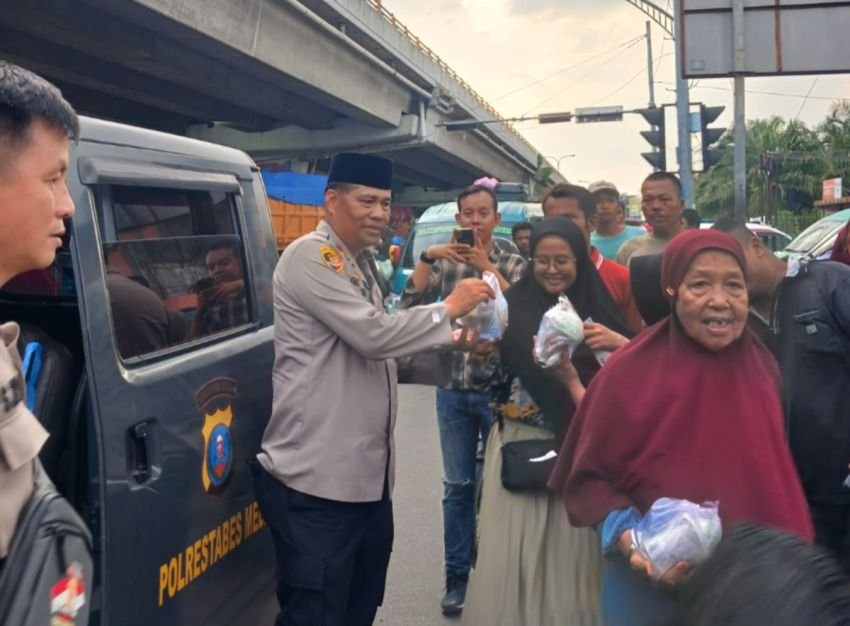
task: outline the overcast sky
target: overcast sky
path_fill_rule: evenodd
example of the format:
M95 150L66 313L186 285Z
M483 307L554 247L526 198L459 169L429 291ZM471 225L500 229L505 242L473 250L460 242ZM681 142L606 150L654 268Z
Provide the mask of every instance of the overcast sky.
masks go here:
M505 117L572 110L589 106L623 105L626 109L644 107L648 101L646 46L644 39L646 16L624 0L383 0L385 5ZM622 191L637 192L642 178L652 170L639 154L650 149L638 132L648 127L640 116L626 115L623 122L599 124L557 124L540 126L533 122L520 122L516 126L542 154L556 158L573 153L576 157L560 159L560 170L570 181L584 183L602 178L615 182ZM798 117L811 126L823 118L835 98L850 98L850 74L747 79L747 119L778 115L788 118ZM656 72L655 98L658 104L675 102L673 45L660 28L653 26L652 41ZM731 125L732 116L731 79L702 79L692 88L690 100L728 107L716 125ZM675 127L668 124L668 146L675 147ZM671 154L667 168L675 169ZM668 5L668 0L655 0L658 5Z

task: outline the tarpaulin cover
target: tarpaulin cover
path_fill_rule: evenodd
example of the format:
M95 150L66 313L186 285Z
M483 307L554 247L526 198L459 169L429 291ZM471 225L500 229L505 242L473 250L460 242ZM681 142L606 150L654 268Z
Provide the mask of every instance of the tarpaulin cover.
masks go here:
M269 197L284 200L289 203L322 206L324 202L324 193L327 182L327 175L304 174L292 172L277 172L261 171L266 191Z

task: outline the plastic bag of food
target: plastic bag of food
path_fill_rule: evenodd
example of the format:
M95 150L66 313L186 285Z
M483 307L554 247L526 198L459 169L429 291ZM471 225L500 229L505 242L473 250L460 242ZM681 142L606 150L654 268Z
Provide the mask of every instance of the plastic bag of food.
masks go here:
M402 300L400 294L390 293L384 300L384 304L386 312L390 314L397 314L402 308Z
M722 534L722 527L718 512L718 502L710 502L699 505L687 500L660 498L652 506L633 531L635 545L640 554L652 563L652 576L658 579L677 563L683 560L692 567L705 561L720 541Z
M544 314L537 332L534 348L535 358L540 366L546 368L554 367L560 363L562 352L567 348L570 359L575 350L584 340L583 322L566 295L561 295L557 304L552 307Z
M500 288L498 280L492 272L484 272L483 279L491 288L496 298L480 304L470 313L461 319L464 329L472 329L477 333L478 339L488 341L499 341L508 325L508 305Z
M613 353L612 351L604 350L593 350L593 353L600 367L604 365L607 360ZM594 323L592 318L588 317L585 321L585 323Z

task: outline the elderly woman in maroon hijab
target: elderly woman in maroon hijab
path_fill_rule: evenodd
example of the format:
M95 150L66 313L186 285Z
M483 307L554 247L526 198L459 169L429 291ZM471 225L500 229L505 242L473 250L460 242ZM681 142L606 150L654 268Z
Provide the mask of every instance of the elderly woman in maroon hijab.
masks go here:
M850 219L848 222L839 232L837 236L836 241L830 255L830 260L839 262L850 265Z
M650 584L651 565L635 551L632 530L657 498L668 497L698 502L717 501L724 530L741 521L779 528L811 541L812 529L802 489L786 444L778 391L779 371L773 357L746 327L748 307L744 254L738 242L724 233L703 230L685 232L672 240L662 256L662 286L673 312L612 356L589 387L567 435L549 486L561 492L572 525L597 527L605 557L602 606L609 626L644 626L666 618L672 608L672 596L667 588L686 577L689 564L681 562L664 575L662 585Z

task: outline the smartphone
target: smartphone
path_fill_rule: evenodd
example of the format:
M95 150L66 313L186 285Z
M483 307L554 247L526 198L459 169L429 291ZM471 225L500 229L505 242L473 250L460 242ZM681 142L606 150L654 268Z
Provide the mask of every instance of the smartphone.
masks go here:
M464 244L471 246L475 245L474 231L470 228L464 228L460 229L455 229L454 234L455 239L455 243Z
M209 289L213 288L215 286L215 282L211 277L206 277L197 281L196 286L196 292L200 293Z

